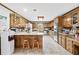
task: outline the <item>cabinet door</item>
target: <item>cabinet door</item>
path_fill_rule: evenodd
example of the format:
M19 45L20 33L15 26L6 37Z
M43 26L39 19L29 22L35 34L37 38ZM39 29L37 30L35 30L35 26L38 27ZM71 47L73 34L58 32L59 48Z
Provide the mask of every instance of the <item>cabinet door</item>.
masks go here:
M73 49L72 40L69 40L72 38L67 38L66 44L66 48L69 52L73 53Z
M24 20L21 16L20 21L20 27L24 27L26 24L25 18Z
M15 23L15 15L14 14L10 14L10 27L14 27Z
M19 35L16 35L15 38L15 48L20 48L20 39L21 39Z
M18 26L19 20L18 19L20 18L15 15L17 14L10 14L10 27L14 27Z
M59 35L59 44L62 45L62 37L63 36Z
M62 47L64 47L65 49L66 43L66 39L64 35L62 35Z
M69 15L65 15L63 21L63 26L66 27L72 27L72 20L70 15L68 14Z

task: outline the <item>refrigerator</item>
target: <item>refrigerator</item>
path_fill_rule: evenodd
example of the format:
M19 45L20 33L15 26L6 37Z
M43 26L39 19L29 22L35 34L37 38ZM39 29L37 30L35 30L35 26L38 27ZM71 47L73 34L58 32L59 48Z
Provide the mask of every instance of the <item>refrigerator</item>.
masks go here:
M57 43L58 41L59 34L58 27L58 18L54 19L54 39Z

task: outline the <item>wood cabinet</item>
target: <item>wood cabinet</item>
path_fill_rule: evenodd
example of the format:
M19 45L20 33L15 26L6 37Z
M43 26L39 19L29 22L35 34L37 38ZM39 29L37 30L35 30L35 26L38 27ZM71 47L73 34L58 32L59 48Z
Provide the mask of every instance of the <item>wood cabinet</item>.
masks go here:
M58 25L60 33L63 27L63 17L62 16L58 16Z
M73 54L78 55L79 55L79 42L75 42L74 40L73 45Z
M79 53L79 41L74 38L74 37L69 35L69 36L62 33L62 34L59 35L59 42L58 43L64 48L71 53L74 54L78 55Z
M44 24L44 28L48 27L48 23L44 23L43 26Z
M15 48L22 48L23 43L22 45L23 42L24 41L22 41L24 37L20 35L18 35L16 36L15 34Z
M51 21L47 23L42 24L44 25L44 28L51 28L51 30L54 26L54 20Z
M25 27L25 26L27 22L28 21L23 18L13 13L11 14L10 15L10 27Z
M66 48L69 52L73 53L73 41L71 40L74 40L68 37L66 39Z
M51 37L55 37L53 36L54 34L52 30L51 29L48 33L48 35Z
M64 48L66 48L66 36L61 34L60 33L58 43Z
M62 44L62 35L60 33L58 42L61 46Z
M64 35L62 35L62 39L61 40L63 49L64 48L66 48L66 36Z
M53 28L54 24L54 20L50 21L47 25L48 27Z
M40 47L38 48L42 48L42 43L43 37L40 35L15 35L15 48L23 48L23 40L27 39L30 43L30 48L32 48L33 43L33 39L34 39L38 40Z
M70 15L71 14L66 14L68 15L64 15L63 23L63 27L68 27L66 28L72 27L73 23L72 25L72 19Z
M20 17L19 22L19 26L21 27L25 27L25 26L27 22L25 19Z
M34 28L32 29L37 28L37 24L36 23L32 23L32 28Z
M63 27L68 27L66 28L72 27L73 23L74 20L72 19L74 19L78 20L77 21L78 24L79 16L78 18L79 14L79 7L76 8L63 15ZM76 15L77 13L76 18L74 18L75 13Z
M16 24L16 18L15 20L16 16L15 14L10 14L10 27L14 27Z

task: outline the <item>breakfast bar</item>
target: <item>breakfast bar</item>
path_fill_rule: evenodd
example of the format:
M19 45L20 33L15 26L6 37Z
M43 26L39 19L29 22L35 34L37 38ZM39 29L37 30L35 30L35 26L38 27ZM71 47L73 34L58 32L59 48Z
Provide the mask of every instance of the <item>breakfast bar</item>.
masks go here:
M37 32L33 32L29 33L25 32L16 32L14 38L15 36L15 48L27 48L31 49L35 48L42 49L43 45L42 46L43 40L43 33Z

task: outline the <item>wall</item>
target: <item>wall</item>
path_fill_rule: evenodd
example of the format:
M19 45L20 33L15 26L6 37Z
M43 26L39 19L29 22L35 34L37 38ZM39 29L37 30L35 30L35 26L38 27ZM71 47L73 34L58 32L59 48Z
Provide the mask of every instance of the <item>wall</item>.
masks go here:
M0 8L0 15L7 17L5 24L6 23L5 29L4 27L5 31L0 30L2 31L0 31L1 35L1 54L10 54L10 47L9 49L10 45L10 41L9 43L8 38L9 32L8 34L9 24L9 19L10 21L9 17L9 13L12 13L3 7L1 5ZM2 28L3 28L3 27L2 26Z

